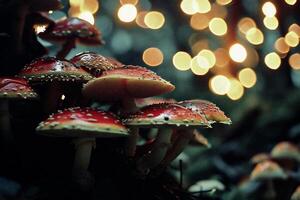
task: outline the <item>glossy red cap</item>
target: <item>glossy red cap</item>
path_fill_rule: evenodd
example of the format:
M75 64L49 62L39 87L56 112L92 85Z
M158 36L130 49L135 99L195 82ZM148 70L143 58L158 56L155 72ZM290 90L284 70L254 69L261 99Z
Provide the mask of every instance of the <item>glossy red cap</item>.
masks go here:
M163 126L170 127L194 127L192 128L203 126L210 126L206 119L201 115L197 113L178 105L174 104L156 104L148 106L141 109L141 110L126 117L124 123L129 126L148 127L159 127Z
M102 111L97 109L91 108L81 108L77 107L75 108L70 108L63 111L58 111L58 113L49 116L49 118L39 124L39 126L35 129L39 132L37 133L53 136L78 137L114 137L127 136L128 132L126 128L118 118L114 114Z
M18 78L14 78L0 77L0 99L33 99L38 98L38 96L28 84L29 83L25 80L27 79Z
M92 74L96 76L97 75L104 71L122 67L122 65L120 65L99 54L92 52L83 52L73 57L70 61L75 65L78 67L81 67L85 69Z
M197 112L202 113L207 119L209 121L212 123L216 122L221 123L227 124L231 124L231 122L230 118L227 117L222 110L213 103L205 100L187 100L179 102L178 103L178 104Z
M118 100L125 97L138 98L142 98L154 96L159 95L173 91L175 88L175 86L163 79L152 71L147 69L143 67L135 66L126 66L121 68L105 71L98 77L92 80L85 84L82 92L85 97L98 100Z
M84 20L78 18L70 17L72 18L68 18L60 20L55 23L55 25L48 27L46 31L38 35L43 39L51 41L62 41L64 42L68 40L74 39L78 39L78 41L84 44L89 45L97 45L104 44L104 42L101 37L101 33L95 26Z
M73 64L68 61L64 60L60 60L53 57L46 57L44 58L39 58L34 60L30 63L25 66L23 70L22 69L18 76L25 78L30 82L39 83L50 82L54 81L61 82L86 82L93 77L87 72L80 68L75 67Z

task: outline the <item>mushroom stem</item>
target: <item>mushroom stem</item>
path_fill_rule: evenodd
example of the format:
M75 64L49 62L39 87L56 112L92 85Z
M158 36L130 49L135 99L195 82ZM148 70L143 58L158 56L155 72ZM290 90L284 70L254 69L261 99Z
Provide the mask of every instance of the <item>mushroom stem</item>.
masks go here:
M95 149L96 141L95 143L95 138L78 138L73 140L73 142L75 145L75 149L76 149L73 166L73 174L72 172L73 179L79 186L81 189L86 191L90 189L93 183L93 179L90 175L88 171L88 169L90 162L91 154L94 147Z
M143 173L147 173L148 170L151 169L155 168L163 159L164 158L171 143L172 129L168 128L161 128L163 129L159 129L158 135L154 143L151 151L150 151L139 160L138 161L138 170Z
M274 184L272 180L269 180L266 182L267 186L267 191L265 192L264 197L266 200L275 200L276 198L276 192L274 188Z
M166 155L160 165L162 166L160 167L165 167L169 165L184 149L189 143L192 138L193 138L194 134L194 129L180 129L182 130L178 130L178 136L173 143L171 147L166 154Z
M56 57L59 59L64 59L69 53L74 47L75 49L75 41L76 43L75 39L69 39L71 40L67 40L63 45L62 48L58 53L57 51Z
M8 100L2 100L0 104L0 134L1 140L0 138L1 144L1 145L5 151L10 148L12 143L13 143L13 137L11 133L10 117L9 108L9 104Z
M126 155L130 157L134 157L136 150L136 146L139 135L139 129L135 127L131 127L133 128L130 128L130 133L126 143ZM124 98L122 101L122 108L123 108L122 112L126 114L132 112L134 112L138 110L137 106L136 106L134 98Z

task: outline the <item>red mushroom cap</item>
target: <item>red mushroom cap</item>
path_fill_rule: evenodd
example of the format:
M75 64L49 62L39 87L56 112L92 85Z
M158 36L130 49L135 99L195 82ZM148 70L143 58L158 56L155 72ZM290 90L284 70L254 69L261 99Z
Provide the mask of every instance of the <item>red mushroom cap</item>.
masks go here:
M92 74L96 75L95 76L103 71L109 70L122 67L122 65L117 64L114 62L113 62L107 58L99 54L97 54L93 52L83 52L73 57L70 61L75 65L78 67L81 67L85 69Z
M174 99L168 99L161 97L149 97L147 98L139 98L135 99L136 106L140 108L143 107L154 104L170 103L174 103L178 102Z
M105 112L97 109L91 108L81 108L78 107L66 109L55 114L49 116L49 118L39 124L39 125L36 129L38 133L51 136L81 137L114 137L127 136L128 132L126 128L121 121L116 118L116 116L111 113Z
M231 122L230 118L227 117L222 110L213 103L205 100L187 100L183 101L177 103L182 106L183 106L192 110L204 114L208 121L209 121L212 123L217 122L227 124L231 124Z
M169 92L175 89L175 86L163 79L159 76L153 72L143 67L135 66L124 66L126 67L105 71L98 77L90 81L84 85L83 91L83 95L89 98L93 98L99 100L118 100L124 97L142 98L159 95Z
M174 104L155 104L153 105L147 106L143 108L139 111L126 117L124 123L129 126L148 127L159 127L163 126L172 127L193 127L193 128L201 126L209 126L209 124L205 118L205 117L197 113L178 105Z
M2 78L4 77L0 78L0 99L34 99L38 98L38 96L28 84L29 83L25 80L27 79L17 78Z
M84 44L89 45L97 45L104 44L104 42L101 37L101 32L93 25L88 22L78 18L76 18L70 17L72 18L68 18L60 20L55 23L55 25L48 27L46 31L39 34L39 36L43 39L56 42L60 42L60 41L64 42L71 39L78 39L78 41Z
M27 64L23 70L19 73L19 77L20 76L27 79L31 82L36 83L50 82L54 81L63 82L86 82L92 78L92 76L88 73L82 69L76 67L71 63L65 60L59 60L55 58L51 57L48 57L44 58L39 58L34 60L29 64Z

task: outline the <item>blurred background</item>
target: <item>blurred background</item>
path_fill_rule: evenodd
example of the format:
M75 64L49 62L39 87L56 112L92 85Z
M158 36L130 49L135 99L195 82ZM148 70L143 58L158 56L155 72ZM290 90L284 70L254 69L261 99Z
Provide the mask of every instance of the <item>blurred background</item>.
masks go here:
M63 0L64 8L59 11L50 11L49 15L52 19L56 20L66 17L79 17L97 26L106 42L105 46L82 46L78 44L77 48L73 49L67 59L83 51L93 51L108 56L113 57L126 64L139 65L144 66L156 72L162 77L176 85L176 90L164 97L178 100L193 99L206 99L215 103L232 119L232 126L218 125L213 129L200 130L209 140L212 146L210 149L193 146L189 147L180 157L184 162L184 182L188 186L200 180L207 179L219 180L224 183L227 192L222 195L226 199L243 199L237 195L236 188L251 172L252 166L249 161L252 156L260 152L269 152L275 144L281 141L290 141L299 145L300 133L300 91L300 56L299 49L300 27L300 2L295 0L165 0ZM41 43L50 50L50 55L54 55L62 47L39 39ZM42 32L46 27L35 26L36 32ZM174 174L178 176L178 171L174 170ZM294 187L290 187L289 194Z

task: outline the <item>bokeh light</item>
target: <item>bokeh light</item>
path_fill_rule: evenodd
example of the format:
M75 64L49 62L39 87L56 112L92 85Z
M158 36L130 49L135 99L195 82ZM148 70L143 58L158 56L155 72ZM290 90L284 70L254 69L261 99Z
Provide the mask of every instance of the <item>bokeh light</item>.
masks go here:
M276 53L274 52L270 52L272 53L267 54L265 57L264 61L267 67L271 69L275 70L279 68L281 64L281 60L280 56Z
M285 42L291 47L296 47L299 43L299 36L293 31L288 32L285 36Z
M92 24L94 24L95 23L93 14L90 12L87 11L79 13L78 18L82 19Z
M136 7L132 4L125 4L121 6L118 11L118 15L119 19L123 22L127 22L126 23L134 21L137 15L137 11Z
M274 47L278 53L284 54L288 53L288 52L290 49L290 47L286 44L285 39L286 38L281 37L277 39L274 45Z
M254 27L256 27L256 24L254 20L248 17L246 17L242 18L240 21L239 19L238 25L239 31L244 34L246 34L248 30Z
M99 7L99 3L98 0L84 0L84 4L83 2L80 6L80 11L83 12L92 12L90 13L94 14L98 11Z
M137 5L138 1L139 0L120 0L120 2L122 5L126 4L130 4Z
M220 95L224 95L229 91L230 87L230 83L229 79L225 76L221 75L217 75L213 77L212 77L209 82L209 86L212 91L216 94Z
M69 0L70 6L76 7L80 7L84 2L84 0Z
M204 57L198 55L196 56L191 60L190 67L192 72L196 75L205 75L209 70L209 61Z
M238 74L238 77L240 82L244 87L249 88L253 87L256 84L257 78L256 74L254 70L250 68L246 68L242 69Z
M299 25L294 23L295 24L290 25L288 30L291 31L295 32L298 36L299 38L300 36L300 26Z
M156 66L160 65L163 61L164 57L162 52L161 50L157 48L152 47L147 49L143 52L143 57L142 55L143 60L147 65L152 66Z
M292 54L289 58L289 64L293 69L298 70L300 69L300 55L299 53L296 53Z
M228 53L224 48L218 48L218 49L214 51L215 56L216 60L216 64L214 64L218 67L224 67L228 65L230 60Z
M278 19L274 16L272 17L264 17L263 24L264 22L265 27L269 29L270 30L276 30L278 28L279 24Z
M174 55L172 60L173 64L175 67L177 69L181 71L185 71L190 69L190 64L192 59L190 55L186 52L180 51L178 52Z
M209 16L210 15L197 13L193 15L192 16L190 19L190 24L193 29L198 30L202 30L208 27L208 24L210 20Z
M138 13L136 19L135 19L138 26L142 27L143 28L148 28L147 25L146 25L144 20L147 13L147 11L142 11Z
M221 36L226 34L227 30L227 25L225 21L221 18L213 18L209 23L209 28L212 33L218 36Z
M207 0L182 0L180 5L181 9L185 14L192 15L198 13L206 13L210 11L211 9L211 5L209 1Z
M220 5L227 5L233 1L231 0L216 0L216 2Z
M297 2L297 0L285 0L285 2L289 5L295 5Z
M214 54L211 50L205 49L201 50L198 54L198 57L203 58L207 61L207 66L208 68L212 68L215 64L216 62L216 58Z
M258 28L254 27L254 28L249 29L246 34L246 38L251 44L256 45L262 44L264 40L264 36L263 34Z
M238 43L236 43L232 45L229 50L229 54L232 60L239 63L243 62L247 57L247 52L244 46Z
M244 92L244 88L240 82L236 79L230 79L230 86L228 92L227 91L227 96L232 100L237 100L241 98L243 96Z
M275 5L271 2L265 2L262 7L263 14L268 17L272 17L275 16L277 11Z
M163 14L157 11L150 11L152 12L148 12L145 16L144 21L147 27L149 27L151 29L157 29L161 28L164 24L165 23L165 19Z

